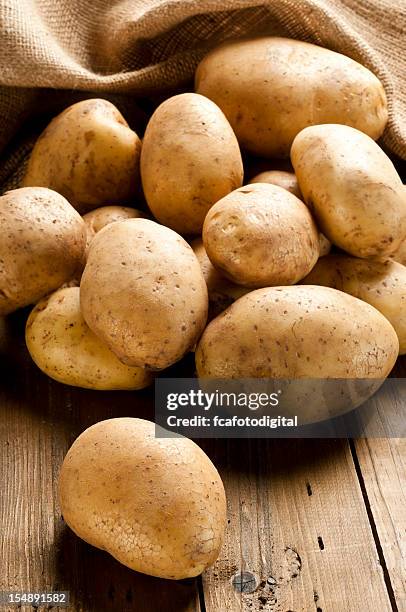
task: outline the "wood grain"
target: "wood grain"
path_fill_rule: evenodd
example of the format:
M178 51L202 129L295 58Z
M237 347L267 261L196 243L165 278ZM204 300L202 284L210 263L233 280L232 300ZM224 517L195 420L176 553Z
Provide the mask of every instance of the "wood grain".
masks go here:
M225 545L217 564L203 576L206 612L230 611L315 612L361 612L372 610L383 612L392 610L348 443L344 440L270 440L244 441L226 441L227 451L220 456L214 452L227 488L230 521ZM256 576L258 586L253 593L237 594L231 583L232 576L242 571L248 571Z
M355 449L361 472L367 498L382 550L398 612L406 612L406 465L406 439L393 438L377 439L360 439L355 441Z

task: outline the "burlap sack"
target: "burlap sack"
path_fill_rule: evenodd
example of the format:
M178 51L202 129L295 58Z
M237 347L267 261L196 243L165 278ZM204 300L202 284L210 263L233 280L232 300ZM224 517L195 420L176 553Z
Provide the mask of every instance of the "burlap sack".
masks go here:
M385 87L389 102L389 123L382 139L382 146L401 157L406 159L406 19L405 0L0 0L1 57L0 74L0 148L4 158L0 166L0 182L4 182L21 162L32 144L32 136L20 127L26 118L45 111L56 112L78 98L78 91L91 92L105 96L117 94L131 96L127 108L135 107L134 99L168 91L184 86L190 81L198 61L208 50L223 40L250 34L276 34L310 41L345 54L362 63L378 75Z

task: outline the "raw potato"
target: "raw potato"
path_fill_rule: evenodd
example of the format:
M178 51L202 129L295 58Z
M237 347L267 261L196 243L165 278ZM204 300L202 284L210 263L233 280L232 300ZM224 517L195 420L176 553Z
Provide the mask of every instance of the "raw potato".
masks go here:
M269 170L260 173L253 177L249 182L250 184L255 183L266 183L279 186L287 190L300 199L302 199L302 197L295 173L282 170Z
M97 233L107 225L114 222L132 218L147 218L147 214L137 209L133 208L115 205L99 207L98 208L84 215L83 218L86 224L87 232L87 249L88 249L92 240Z
M190 246L177 234L168 228L146 219L130 219L108 225L94 237L89 250L87 264L81 280L81 305L84 318L89 326L125 364L155 370L163 369L176 362L195 345L203 330L207 320L208 300L206 284L198 262Z
M382 134L388 117L386 96L382 85L373 73L348 57L309 43L277 37L264 37L250 40L233 41L215 49L202 60L197 69L195 79L196 91L210 98L222 109L234 130L241 145L250 152L265 157L287 157L294 138L306 126L324 123L341 123L353 126L376 139Z
M303 200L295 173L282 170L271 170L259 173L250 180L249 184L258 183L266 183L279 186L285 189L300 199ZM331 249L331 242L321 233L319 233L319 248L320 252L319 256L322 257L329 253Z
M35 187L18 189L5 193L0 199L0 316L14 311L21 307L34 303L72 278L82 266L86 242L86 229L84 221L67 200L57 193L48 189Z
M228 193L242 185L243 169L241 156L237 140L229 124L221 111L213 102L202 96L192 93L186 93L172 97L160 105L153 115L147 127L144 139L141 160L142 182L146 199L153 214L162 223L181 233L188 234L200 234L206 214L213 204Z
M209 320L219 314L238 298L251 290L243 287L232 282L223 276L213 265L208 257L201 238L196 238L191 244L193 250L199 262L207 286L209 299Z
M392 258L397 262L401 264L406 266L406 239L404 239L397 250L393 253Z
M334 244L351 254L363 258L383 258L389 256L395 252L406 235L406 191L391 161L375 142L365 134L350 127L341 125L319 125L305 129L296 137L291 150L291 158L304 199L314 213L320 229Z
M98 423L89 428L78 437L66 455L60 474L59 493L62 514L69 527L80 537L90 544L107 551L120 562L134 570L159 577L178 580L199 575L217 559L223 539L226 520L226 502L223 484L217 470L204 452L192 441L183 437L155 437L155 424L149 421L132 418L116 418Z
M199 379L247 379L253 378L278 379L267 383L271 391L282 389L283 406L279 405L277 414L290 416L297 415L299 424L315 422L340 414L362 403L377 390L389 373L395 363L399 348L396 332L384 316L369 304L334 289L309 285L267 288L254 291L242 297L208 325L196 349L196 365ZM210 380L201 383L211 388ZM333 382L329 379L350 379Z
M39 302L29 316L26 326L26 343L31 356L39 368L46 374L61 383L84 388L100 390L132 390L144 388L153 382L152 374L143 369L124 365L118 359L97 337L86 324L80 311L80 293L79 286L61 289Z
M39 138L32 151L24 181L24 186L42 186L51 188L65 196L81 214L107 203L128 202L135 197L139 180L139 164L141 149L141 141L135 132L131 130L122 115L114 105L103 99L88 99L72 105L51 122Z
M256 183L236 190L215 204L206 216L203 229L203 242L208 255L214 266L233 282L252 288L296 283L310 271L319 257L319 245L318 232L310 213L304 203L286 190L275 185Z
M342 255L330 255L321 259L303 281L304 284L321 285L334 288L343 291L368 303L382 313L390 322L398 335L400 347L400 354L406 353L406 267L396 262L387 260L383 262L369 261Z

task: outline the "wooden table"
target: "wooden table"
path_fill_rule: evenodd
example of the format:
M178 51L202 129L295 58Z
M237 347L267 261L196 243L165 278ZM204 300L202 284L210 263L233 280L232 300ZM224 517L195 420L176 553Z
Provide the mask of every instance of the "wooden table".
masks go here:
M123 567L107 554L82 542L64 524L57 504L56 487L59 467L68 448L80 432L99 420L123 415L154 419L151 391L136 393L100 393L69 388L47 379L32 363L25 349L23 335L24 316L10 317L8 336L1 349L0 432L0 590L69 590L71 599L69 610L76 612L232 612L373 612L406 611L405 545L406 509L406 443L404 439L337 440L204 440L201 444L220 470L228 496L228 526L225 544L216 565L199 578L175 582L146 577ZM395 374L406 377L406 367L399 362Z

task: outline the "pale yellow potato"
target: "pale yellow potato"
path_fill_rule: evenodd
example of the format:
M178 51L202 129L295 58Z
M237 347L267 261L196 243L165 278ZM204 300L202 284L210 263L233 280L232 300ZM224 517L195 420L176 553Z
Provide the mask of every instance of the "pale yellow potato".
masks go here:
M82 216L85 222L87 231L87 249L88 249L92 240L97 233L107 225L114 222L134 218L148 218L147 214L137 209L129 207L114 205L104 206L91 211Z
M196 91L210 98L221 108L233 128L242 147L255 154L267 157L287 157L294 138L306 126L324 123L340 123L352 126L377 139L383 132L388 116L386 95L383 86L376 76L366 68L348 57L316 45L296 40L274 37L264 37L255 39L231 41L213 50L200 62L195 75Z
M304 277L315 264L319 256L319 243L318 232L309 210L303 202L283 188L269 184L255 183L236 190L215 204L206 216L203 229L203 241L208 256L215 267L234 283L253 288L269 286L294 284Z
M314 214L320 229L331 242L354 256L365 258L382 258L390 256L398 249L406 234L406 192L392 162L378 145L364 133L344 125L319 125L306 128L296 137L291 149L291 159L304 199Z
M82 218L66 199L54 191L44 188L37 187L12 190L0 197L0 316L14 311L21 307L34 303L75 276L82 266L86 243L86 227Z
M396 262L388 260L383 262L366 260L343 255L331 255L321 258L308 276L303 279L303 284L321 285L334 288L354 296L368 303L382 313L390 322L398 335L400 348L400 354L406 353L406 267Z
M87 262L81 281L81 305L84 318L89 326L125 364L155 370L163 369L181 359L184 354L194 347L203 330L207 320L208 300L206 284L199 263L192 250L183 238L168 228L146 219L129 219L108 225L95 236L90 246Z
M219 314L238 298L250 291L250 289L243 287L232 282L222 275L213 265L207 255L203 242L201 238L197 238L192 241L191 246L199 262L208 289L209 305L209 320Z
M284 416L298 416L298 424L320 421L344 413L366 400L379 388L394 366L399 350L399 342L395 331L387 319L372 306L354 297L331 288L308 285L257 289L240 298L206 327L196 350L196 369L203 386L211 389L218 379L268 379L268 387L274 391L282 390L283 411L280 405L275 413ZM331 379L339 379L336 384Z
M256 183L266 183L279 186L287 190L300 199L302 199L302 197L295 173L283 170L267 170L269 171L264 171L254 176L249 182L249 184Z
M266 183L276 185L285 189L300 199L303 200L295 173L282 170L270 170L259 173L249 181L249 184L256 183ZM331 249L331 242L321 233L319 233L319 256L321 257L329 253Z
M153 375L142 368L126 366L109 350L89 328L83 318L80 307L80 292L79 287L62 288L40 301L29 315L26 326L26 344L31 357L40 369L51 378L67 385L98 390L134 390L141 389L152 383Z
M137 134L132 130L116 107L105 99L89 99L77 103L69 107L52 121L38 139L31 154L23 184L27 186L42 186L51 188L65 196L76 209L82 214L104 204L130 202L136 195L140 181L139 168L141 141Z
M214 203L233 190L242 185L243 175L243 166L238 143L232 129L222 112L211 100L193 93L186 93L172 97L161 104L152 116L145 133L141 158L141 171L144 193L149 207L156 218L162 223L182 234L195 234L201 232L205 215Z
M97 423L85 431L76 439L64 459L59 478L59 497L62 514L69 527L80 537L90 544L106 551L123 564L136 571L164 578L179 580L199 575L217 559L223 540L226 523L226 500L223 484L217 470L202 449L189 439L182 437L155 437L155 426L153 422L134 418L116 418Z

